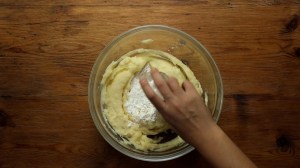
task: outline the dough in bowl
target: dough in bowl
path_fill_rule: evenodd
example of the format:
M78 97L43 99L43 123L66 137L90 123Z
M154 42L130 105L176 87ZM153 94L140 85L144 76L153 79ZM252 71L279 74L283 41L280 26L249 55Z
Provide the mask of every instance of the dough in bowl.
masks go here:
M164 151L184 144L184 141L173 131L171 126L166 122L144 94L140 86L138 77L137 76L147 63L149 64L168 76L172 76L176 78L181 86L184 80L188 80L193 84L200 95L202 95L202 89L200 84L191 70L177 58L163 51L148 49L136 49L122 56L118 60L111 63L107 68L103 76L101 83L101 107L106 120L114 132L121 137L120 143L133 146L137 149L143 151Z

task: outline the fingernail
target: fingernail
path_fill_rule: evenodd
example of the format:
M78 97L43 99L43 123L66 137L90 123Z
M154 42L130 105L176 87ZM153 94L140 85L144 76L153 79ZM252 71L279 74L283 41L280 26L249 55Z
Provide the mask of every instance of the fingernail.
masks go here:
M146 78L145 75L143 75L139 77L140 82L142 83L146 82Z
M156 72L154 71L158 71L158 69L154 67L151 67L151 71Z

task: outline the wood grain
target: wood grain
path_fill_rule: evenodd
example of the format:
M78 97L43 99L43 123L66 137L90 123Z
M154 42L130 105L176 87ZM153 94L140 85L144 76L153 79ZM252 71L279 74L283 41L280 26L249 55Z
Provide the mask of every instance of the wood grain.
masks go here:
M299 128L300 110L300 26L300 0L259 0L243 1L239 0L195 1L162 0L154 1L122 1L68 0L64 1L2 0L0 4L0 167L133 167L207 167L208 165L196 151L176 160L160 163L150 163L139 161L126 157L115 150L103 139L94 126L89 111L87 97L88 80L92 66L99 52L117 35L131 28L147 24L161 24L176 27L194 36L210 51L217 63L222 74L225 95L223 108L219 124L244 152L260 167L300 167L300 132Z

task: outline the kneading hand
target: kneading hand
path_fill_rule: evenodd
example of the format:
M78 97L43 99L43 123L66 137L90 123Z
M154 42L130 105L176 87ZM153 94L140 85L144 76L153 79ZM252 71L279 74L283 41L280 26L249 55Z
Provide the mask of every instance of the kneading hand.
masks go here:
M163 99L158 96L152 89L145 78L141 78L141 85L145 93L149 99L166 120L168 122L175 128L182 138L184 138L189 144L195 145L196 142L199 135L198 134L208 129L208 127L214 124L211 114L206 107L202 98L197 92L193 85L189 81L185 80L181 87L178 82L174 77L170 77L165 80L158 71L157 69L153 68L151 72L153 79L163 98Z
M145 78L141 78L140 83L146 95L165 119L168 122L174 127L182 138L196 148L210 163L216 167L247 168L256 168L255 164L239 149L213 120L211 114L205 105L201 96L197 92L193 85L189 81L185 81L181 87L178 82L174 77L170 77L165 81L157 69L152 69L151 73L154 81L163 98L160 98L152 89Z

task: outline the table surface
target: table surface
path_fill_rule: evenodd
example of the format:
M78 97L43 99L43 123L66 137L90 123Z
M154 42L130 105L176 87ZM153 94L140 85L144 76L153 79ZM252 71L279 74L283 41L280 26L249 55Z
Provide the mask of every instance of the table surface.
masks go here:
M300 8L300 0L260 0L244 1L240 0L192 1L171 1L167 0L149 1L119 1L73 0L56 1L44 0L1 0L0 5L0 167L107 167L174 167L205 167L209 166L199 153L194 151L178 159L160 163L148 163L129 158L112 148L101 136L94 125L89 111L87 90L90 72L99 52L117 35L134 27L147 24L162 24L178 28L197 38L212 54L219 67L224 82L224 102L219 124L228 135L259 167L300 167L300 128L300 30L299 26Z

